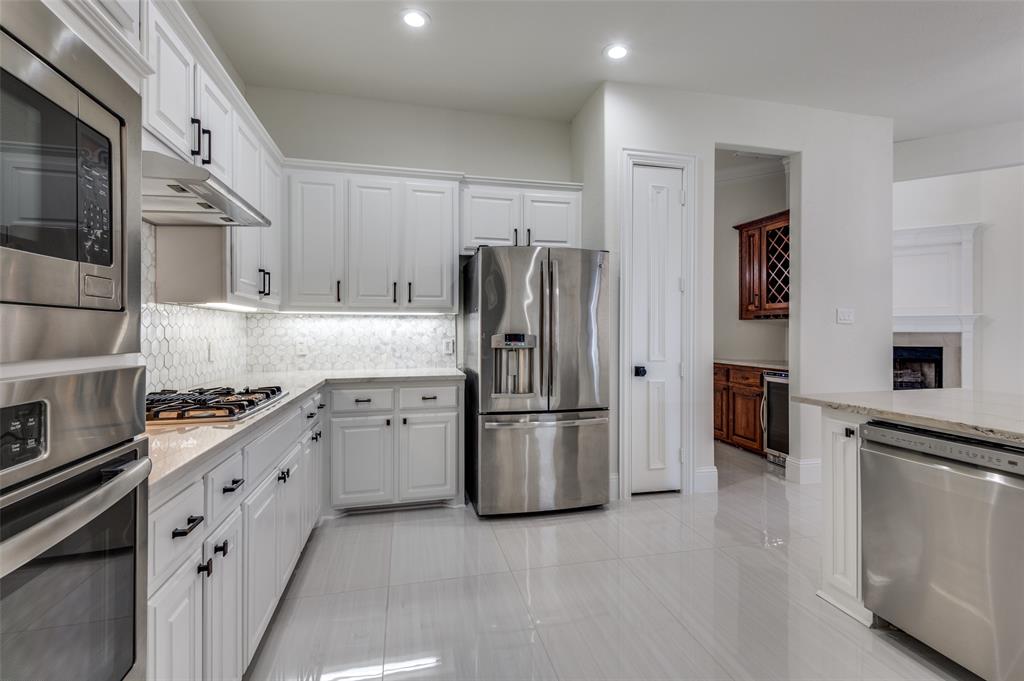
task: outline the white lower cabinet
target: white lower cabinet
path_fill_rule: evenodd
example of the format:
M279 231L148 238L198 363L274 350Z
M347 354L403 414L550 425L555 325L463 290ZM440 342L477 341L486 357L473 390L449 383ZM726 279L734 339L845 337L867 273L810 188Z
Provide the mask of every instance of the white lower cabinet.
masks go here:
M392 417L389 415L336 418L331 419L331 459L332 501L335 506L351 506L385 504L394 500L393 434Z
M245 637L245 659L247 665L256 650L276 607L279 585L278 560L278 518L280 501L278 471L274 469L260 484L250 497L242 503L245 564L245 581L246 601L244 633Z
M204 653L203 678L217 681L241 679L246 664L244 644L244 554L242 518L240 510L236 508L231 514L204 543L203 558L211 568L204 581L203 608Z
M439 413L403 415L400 439L398 501L415 501L454 497L456 493L458 462L458 412L443 412Z
M306 477L304 456L301 456L304 448L296 444L281 465L278 477L280 484L278 490L280 498L278 506L279 519L278 524L278 585L282 588L287 582L305 542L304 508L308 491L305 487Z
M147 680L152 681L199 681L202 677L203 631L202 627L203 605L203 575L198 569L202 561L202 551L197 548L185 562L149 600L147 622Z

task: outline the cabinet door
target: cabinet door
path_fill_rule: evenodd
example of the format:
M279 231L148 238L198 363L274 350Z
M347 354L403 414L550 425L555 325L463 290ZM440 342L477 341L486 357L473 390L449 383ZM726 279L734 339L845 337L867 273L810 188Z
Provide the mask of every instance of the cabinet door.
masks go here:
M401 239L404 244L403 275L399 290L401 306L409 308L449 311L454 310L455 249L454 184L406 182L404 194L404 215Z
M261 185L261 160L262 146L255 133L237 113L234 117L232 184L232 188L255 208L261 205L260 195Z
M714 383L714 439L725 440L728 436L729 389L727 384L719 382Z
M197 569L202 559L201 549L197 548L186 561L148 601L147 679L151 681L200 681L202 677L203 621L203 576Z
M871 618L862 605L860 454L859 424L827 417L822 419L823 441L822 469L824 521L822 541L822 590L845 610L862 620Z
M243 522L243 548L245 556L245 654L246 665L250 661L273 614L282 585L279 581L278 564L278 506L280 499L278 492L279 483L277 479L278 472L275 468L242 504Z
M286 584L294 567L304 542L303 517L303 508L306 492L303 479L305 474L304 461L300 455L302 450L301 446L296 444L279 467L285 478L279 486L279 494L281 498L278 508L279 517L278 528L278 562L279 582L282 586Z
M762 311L767 314L776 315L784 315L789 313L790 285L790 235L788 211L784 218L765 226L762 237L764 242L763 249L764 260L763 273L763 294Z
M155 72L145 80L143 101L145 126L149 129L183 157L189 159L198 158L198 129L191 121L195 114L195 75L196 63L191 53L162 16L156 3L149 10L148 58Z
M233 186L232 174L234 163L233 147L234 141L234 113L229 100L201 66L197 66L198 88L198 116L201 122L200 155L196 160L227 185Z
M761 308L763 274L761 265L762 261L762 231L758 228L742 229L739 234L739 293L740 297L739 310L739 319L753 319Z
M240 679L245 668L244 635L244 578L242 513L237 508L204 543L203 560L213 560L213 572L205 581L203 604L204 637L204 679L221 681Z
M335 418L331 420L331 460L332 504L338 507L386 503L394 501L394 463L393 458L394 438L390 415L369 417Z
M282 180L281 169L276 160L265 149L262 158L261 183L261 209L271 222L271 227L256 230L260 237L260 264L266 273L266 284L263 288L262 305L277 307L281 301L281 284L283 280L281 245L284 227L282 220Z
M383 309L398 308L398 286L396 237L400 210L400 182L378 178L354 178L349 181L348 258L348 304L353 307Z
M261 236L262 228L242 227L231 227L231 292L240 303L258 305L263 297L265 278L260 260L261 254Z
M762 442L763 436L761 424L762 398L764 393L758 388L753 388L731 385L728 392L729 412L729 440L734 444L760 452L762 448Z
M458 412L402 415L399 455L399 484L398 497L401 501L442 499L456 496L457 489Z
M344 214L345 186L343 177L335 173L305 172L292 174L290 178L290 228L291 250L289 299L292 304L329 308L340 306L343 294L340 270L344 252Z
M480 187L468 186L463 189L462 219L463 229L462 239L464 252L471 253L479 246L513 245L518 242L525 245L525 235L522 231L522 193L516 190L493 187Z
M580 192L531 192L524 194L523 205L524 214L523 219L524 234L520 233L520 242L528 245L574 247L579 245L580 219Z

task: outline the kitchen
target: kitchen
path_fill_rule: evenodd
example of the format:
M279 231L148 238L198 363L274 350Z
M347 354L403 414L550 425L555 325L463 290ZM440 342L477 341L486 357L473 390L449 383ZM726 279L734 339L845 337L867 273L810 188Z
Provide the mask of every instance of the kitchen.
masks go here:
M250 3L28 0L3 7L4 224L0 360L5 460L1 487L3 678L192 679L328 676L335 678L973 678L1019 679L1020 609L1001 612L966 646L935 633L894 604L909 597L955 621L963 609L873 587L868 570L893 570L898 542L860 534L877 521L861 503L888 488L864 486L883 420L969 437L969 451L1008 462L988 477L1019 484L1020 404L979 393L912 391L892 396L894 309L893 191L893 174L919 147L932 100L917 101L917 128L859 105L826 98L778 102L753 87L715 95L695 82L643 86L648 33L666 11L678 25L727 26L735 10L680 2L646 10L638 27L624 3L603 4L583 68L556 48L533 61L491 60L489 75L445 60L482 49L481 36L515 54L516 27L574 27L579 4L441 3L420 9L385 3ZM766 235L762 218L787 210L787 319L741 320L772 335L772 350L759 355L729 344L743 287L738 224ZM714 390L742 395L783 360L792 396L767 418L785 428L786 449L769 446L758 411L742 411L754 447L715 445ZM726 197L723 156L772 164L772 205L745 212ZM964 61L1021 41L1018 9L988 7L981 13L1000 40L964 40ZM835 11L766 4L761 20L824 27ZM996 575L1014 559L1008 552L952 564ZM894 5L874 9L905 30L921 17ZM378 42L403 60L359 61ZM1008 491L994 519L1013 515L1021 496ZM911 512L903 533L929 536L921 516ZM524 71L547 86L510 89ZM865 9L855 20L874 26L880 16ZM924 57L903 69L939 68Z

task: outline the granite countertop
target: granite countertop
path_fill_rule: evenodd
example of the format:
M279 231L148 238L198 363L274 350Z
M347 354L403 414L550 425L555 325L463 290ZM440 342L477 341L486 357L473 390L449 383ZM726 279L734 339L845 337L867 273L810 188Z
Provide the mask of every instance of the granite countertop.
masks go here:
M788 361L772 360L755 360L733 359L715 359L713 363L756 368L761 368L788 371L789 366Z
M326 370L291 372L263 372L243 374L209 382L237 387L243 386L280 385L287 393L285 397L271 407L238 421L225 423L159 424L147 423L146 434L149 440L149 454L153 467L148 480L151 497L158 497L176 483L189 476L201 465L206 466L219 454L226 454L249 440L281 410L296 407L300 401L313 391L327 384L366 383L408 380L465 380L465 374L454 368L434 369L352 370Z
M882 418L919 426L996 439L1024 446L1024 394L997 393L952 388L942 389L799 395L792 398L796 402L847 411L866 416Z

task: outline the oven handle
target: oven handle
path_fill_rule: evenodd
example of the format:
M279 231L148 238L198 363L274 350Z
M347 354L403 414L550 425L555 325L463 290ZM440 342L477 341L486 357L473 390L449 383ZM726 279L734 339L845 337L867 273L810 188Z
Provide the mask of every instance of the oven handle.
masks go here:
M137 461L126 467L123 472L85 497L80 499L46 519L8 539L0 545L0 577L4 577L22 566L79 530L104 512L144 482L153 467L148 457Z

